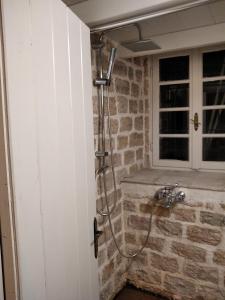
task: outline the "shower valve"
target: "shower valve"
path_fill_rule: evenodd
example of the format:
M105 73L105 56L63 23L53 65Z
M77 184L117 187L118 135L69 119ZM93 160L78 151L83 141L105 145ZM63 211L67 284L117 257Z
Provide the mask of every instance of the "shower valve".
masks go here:
M178 184L174 184L176 185L166 186L158 190L156 193L155 197L159 202L160 205L166 208L169 208L175 204L181 202L183 202L185 198L185 193L182 191L176 191Z

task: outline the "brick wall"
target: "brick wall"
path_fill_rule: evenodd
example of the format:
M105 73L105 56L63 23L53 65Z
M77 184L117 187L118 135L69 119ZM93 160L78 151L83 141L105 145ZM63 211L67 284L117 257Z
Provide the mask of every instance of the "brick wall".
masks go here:
M116 59L112 79L109 95L110 111L114 153L114 157L117 185L118 202L116 209L112 215L114 229L116 234L116 237L123 250L124 246L123 213L122 206L122 193L120 187L120 179L124 176L140 169L148 165L148 135L144 132L148 127L148 74L148 60L136 58L127 60L121 59ZM118 253L113 242L107 218L98 217L98 221L100 228L104 232L99 241L99 278L101 294L101 299L107 300L112 298L120 289L126 280L126 261ZM97 150L98 136L98 104L97 89L93 86L93 103L94 121L95 147ZM102 182L97 178L97 209L105 209L104 197L103 196ZM114 196L113 189L112 172L107 172L107 187L109 200L112 206ZM107 44L104 50L104 69L107 70L109 52L113 44L107 40ZM96 51L92 51L92 61L93 79L96 78ZM106 150L109 150L108 137L106 143ZM96 159L96 168L98 168L98 162ZM110 164L109 159L106 163Z
M186 300L190 299L201 300L225 300L225 229L225 193L183 189L187 196L185 203L177 205L174 209L169 210L162 208L158 208L153 216L152 230L148 244L142 255L133 261L129 268L127 276L128 280L137 286L160 294L175 299L179 299ZM123 184L124 198L123 206L124 210L125 240L127 251L139 247L145 238L150 212L153 207L155 190L161 187L132 184Z

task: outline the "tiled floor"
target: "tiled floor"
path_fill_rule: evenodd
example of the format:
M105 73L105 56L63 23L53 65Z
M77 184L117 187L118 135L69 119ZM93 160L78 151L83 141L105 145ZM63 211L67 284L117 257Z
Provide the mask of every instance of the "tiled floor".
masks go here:
M131 287L125 287L117 296L114 300L163 300L163 298L158 297L150 295L146 293L135 289Z

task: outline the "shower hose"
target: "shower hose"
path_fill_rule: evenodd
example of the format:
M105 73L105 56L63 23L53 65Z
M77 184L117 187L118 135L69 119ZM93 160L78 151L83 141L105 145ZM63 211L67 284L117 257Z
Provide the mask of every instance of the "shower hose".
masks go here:
M111 210L110 209L109 201L107 193L106 175L105 160L105 155L103 156L99 170L102 169L102 177L105 203L106 207L106 211L100 210L96 211L102 216L108 218L110 230L112 235L113 240L118 251L121 256L125 258L130 259L134 258L142 253L148 242L151 230L152 224L152 219L156 205L152 210L149 217L147 235L142 246L134 253L130 254L126 254L122 252L117 241L113 228L111 216L116 207L117 201L117 195L116 182L114 166L113 154L113 150L111 130L110 114L109 93L109 87L106 87L106 99L104 96L104 89L102 85L100 92L101 92L101 99L100 124L101 132L99 132L99 139L103 153L105 153L105 130L104 126L105 120L105 111L104 104L107 100L107 125L109 141L110 156L110 160L112 173L114 193L114 202L113 206Z

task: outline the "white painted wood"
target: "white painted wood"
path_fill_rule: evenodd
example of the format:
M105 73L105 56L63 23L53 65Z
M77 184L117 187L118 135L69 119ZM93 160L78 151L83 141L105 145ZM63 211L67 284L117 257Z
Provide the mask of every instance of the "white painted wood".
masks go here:
M94 156L91 93L90 33L88 28L59 0L31 0L11 1L3 0L5 37L7 84L9 104L9 119L16 220L18 238L19 270L22 300L81 300L98 299L97 267L93 249L93 219L96 211L95 202Z
M163 84L158 80L160 79L159 72L159 63L160 59L167 57L177 56L181 56L190 55L190 51L185 51L178 54L169 54L165 55L165 54L158 55L153 57L153 74L152 79L153 77L153 99L152 97L153 105L152 103L153 111L152 119L153 137L153 143L152 166L155 168L160 167L183 168L190 168L191 166L192 155L191 150L191 142L192 136L191 138L190 129L188 134L159 134L159 115L160 111L189 111L190 114L191 104L191 98L189 93L189 107L185 108L172 108L160 109L159 101L160 93L160 85L170 84L175 83L189 83L189 91L191 88L192 82L190 77L189 80L171 81L167 81ZM184 137L189 138L189 161L171 160L161 160L159 156L159 152L160 150L159 145L159 141L160 137ZM191 68L191 61L189 65Z
M216 109L223 109L225 106L221 105L203 106L202 102L203 94L203 82L224 79L224 76L219 76L208 78L203 78L202 73L203 68L202 63L202 54L205 52L216 51L224 49L224 46L221 45L216 47L211 47L189 50L189 52L186 51L167 54L161 54L153 57L153 97L152 101L153 109L153 141L153 155L152 162L154 168L184 169L186 168L204 171L225 171L225 163L223 162L203 161L202 152L203 137L213 137L224 138L225 134L202 134L203 114L203 110ZM159 113L162 111L183 111L188 109L186 108L167 108L159 109L159 88L162 84L159 80L159 59L162 58L174 56L186 55L189 54L190 64L190 78L189 83L190 87L189 91L190 107L189 111L190 111L189 119L190 119L189 135L181 134L159 134ZM187 137L189 136L189 144L190 162L186 163L182 161L172 160L159 160L159 137ZM193 122L190 120L194 118L194 113L198 113L199 121L199 127L197 131L194 130ZM174 81L174 83L178 83L180 81ZM173 82L168 81L171 85Z
M0 300L4 300L3 284L3 277L2 268L1 253L1 244L0 246Z

